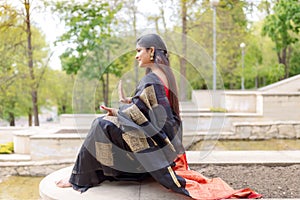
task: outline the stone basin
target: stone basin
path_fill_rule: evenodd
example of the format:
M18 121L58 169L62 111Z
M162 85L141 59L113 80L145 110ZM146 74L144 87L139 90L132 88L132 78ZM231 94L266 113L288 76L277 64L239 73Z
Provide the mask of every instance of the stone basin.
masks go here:
M55 181L70 175L72 167L67 167L54 172L45 177L40 183L39 188L41 199L46 200L59 200L63 199L82 200L97 200L101 199L114 200L158 200L162 199L164 200L168 199L177 200L186 200L191 199L179 194L177 194L165 188L156 182L152 179L146 180L140 183L140 182L127 181L113 182L106 181L99 185L100 186L90 188L89 190L83 193L77 192L71 188L60 188L55 185Z

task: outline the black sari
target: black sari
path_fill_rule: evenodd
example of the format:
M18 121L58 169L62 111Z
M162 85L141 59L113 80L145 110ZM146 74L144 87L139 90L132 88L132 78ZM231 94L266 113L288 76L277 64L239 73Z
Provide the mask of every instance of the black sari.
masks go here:
M165 187L186 195L189 193L185 189L185 180L179 176L176 175L172 168L175 165L174 160L180 155L184 154L184 149L181 142L182 134L182 125L180 119L172 110L166 94L164 86L158 76L153 73L148 73L140 82L130 104L121 106L115 116L106 116L98 118L93 122L90 130L81 148L71 175L70 181L74 189L84 192L90 187L95 186L106 180L115 181L126 180L139 181L143 180L147 177L151 176L157 181Z
M206 178L197 171L189 170L181 140L182 136L182 125L180 119L171 108L169 101L167 97L165 88L158 76L153 73L148 73L141 81L130 104L122 106L114 116L106 116L98 118L93 122L90 130L81 148L71 175L70 182L75 190L84 192L89 188L97 185L106 180L113 181L141 181L150 176L163 186L176 192L190 197L194 199L202 200L236 198L261 198L262 195L257 193L249 188L239 190L235 190L220 178Z

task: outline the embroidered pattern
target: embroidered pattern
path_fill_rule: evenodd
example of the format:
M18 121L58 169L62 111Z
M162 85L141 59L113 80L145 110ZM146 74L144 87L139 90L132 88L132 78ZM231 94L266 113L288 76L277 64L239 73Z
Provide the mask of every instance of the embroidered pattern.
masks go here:
M134 131L129 131L122 134L122 137L128 145L133 152L137 152L148 148L150 147L144 134L141 132L137 130L132 130Z
M132 105L123 111L124 113L130 117L133 121L139 125L140 125L148 121L147 119L135 104Z
M147 94L146 89L144 89L140 95L139 98L144 102L148 109L149 107L150 111L152 108L149 100Z
M119 128L120 127L120 123L118 122L118 118L115 116L105 116L103 119L111 122Z
M153 107L154 107L158 105L158 104L155 92L154 87L152 84L151 86L149 86L146 88L144 90L147 95L148 100L152 108Z
M111 143L107 143L95 142L96 155L96 159L102 164L108 166L113 166L113 158L112 149L112 145Z

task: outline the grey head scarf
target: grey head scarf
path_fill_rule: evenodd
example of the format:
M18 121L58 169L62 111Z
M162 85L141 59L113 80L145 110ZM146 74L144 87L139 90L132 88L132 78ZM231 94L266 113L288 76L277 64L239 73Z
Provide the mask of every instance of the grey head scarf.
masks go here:
M141 46L142 47L149 48L153 46L154 47L158 50L162 50L166 52L167 52L167 48L164 42L159 35L155 34L146 34L137 39L137 45Z

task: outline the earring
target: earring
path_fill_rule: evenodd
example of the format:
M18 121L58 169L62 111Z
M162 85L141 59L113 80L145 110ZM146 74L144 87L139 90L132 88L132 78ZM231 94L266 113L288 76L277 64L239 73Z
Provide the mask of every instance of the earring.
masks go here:
M150 55L150 60L153 61L154 59L154 53L153 51Z

